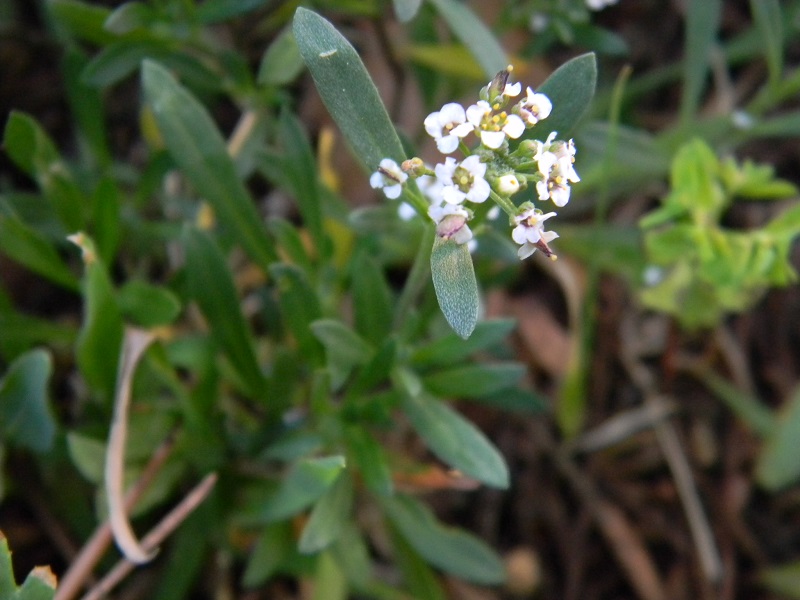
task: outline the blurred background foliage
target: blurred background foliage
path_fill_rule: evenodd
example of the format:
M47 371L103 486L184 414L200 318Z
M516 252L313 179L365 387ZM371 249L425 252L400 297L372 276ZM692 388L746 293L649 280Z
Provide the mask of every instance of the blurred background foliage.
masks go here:
M753 598L800 597L800 424L798 308L796 281L800 112L800 2L695 0L672 2L622 0L598 13L581 0L533 0L465 4L457 0L333 0L304 3L257 0L158 0L120 3L71 0L0 3L0 108L4 122L0 180L0 525L14 551L18 582L37 564L50 564L61 582L57 599L102 592L118 556L106 530L104 543L86 543L113 512L108 464L124 459L121 482L139 493L128 514L141 538L213 472L217 482L165 541L151 566L134 571L112 594L121 598ZM542 89L582 118L541 124L575 138L580 182L559 217L558 262L519 261L504 224L482 230L473 258L482 296L482 318L466 342L450 330L440 312L426 266L432 232L419 220L405 221L367 186L368 156L353 156L343 138L370 125L374 99L354 98L350 122L322 106L325 90L306 52L327 29L323 18L359 53L409 156L431 154L421 120L445 102L473 97L498 69L513 63L515 79ZM590 106L547 80L561 65L589 51L598 57L597 93ZM0 567L0 596L25 598L27 582L17 590L5 546ZM123 456L109 450L111 422L128 424ZM141 330L151 337L137 360L124 350ZM128 411L114 410L125 394L133 398Z

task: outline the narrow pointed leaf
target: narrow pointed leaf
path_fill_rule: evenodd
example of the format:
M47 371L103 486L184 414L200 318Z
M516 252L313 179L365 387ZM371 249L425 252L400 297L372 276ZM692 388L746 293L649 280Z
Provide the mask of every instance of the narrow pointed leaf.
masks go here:
M396 496L382 500L382 505L388 517L404 538L428 563L442 570L472 582L485 585L495 585L505 581L505 570L502 560L488 545L465 531L445 526L438 522L430 510L421 503L407 496Z
M327 547L337 539L350 514L353 501L353 485L349 477L343 472L335 482L316 503L304 528L298 544L299 552L306 554L313 554Z
M493 487L507 488L509 484L509 475L508 468L502 456L486 436L469 421L447 405L423 390L413 374L401 371L395 378L406 391L401 400L401 406L417 432L436 455L446 463L466 475Z
M441 309L446 319L455 332L465 340L471 335L477 323L479 307L478 289L472 260L466 244L457 244L451 240L436 236L431 256L431 272L436 295Z
M265 380L255 356L254 343L252 334L242 314L233 280L222 253L214 242L208 235L193 228L187 228L184 235L187 275L190 294L197 303L210 325L213 336L252 395L261 396L265 393Z
M401 143L385 109L379 95L358 54L349 42L326 20L310 10L298 8L294 16L293 29L300 53L314 80L321 97L331 115L345 136L356 157L366 165L369 170L374 170L385 156L400 162L405 156Z
M560 139L565 139L588 109L595 92L597 77L596 57L594 53L588 53L576 57L563 64L546 79L537 90L548 96L554 106L551 114L530 130L525 136L544 140L550 132L557 131Z
M509 63L508 58L494 35L489 29L472 11L467 4L454 0L430 0L456 36L464 45L468 47L483 69L488 81L498 72L505 69Z
M161 66L145 59L142 69L142 82L146 98L152 109L167 147L172 157L195 187L212 206L223 225L240 240L241 244L254 260L265 270L277 258L258 212L242 182L237 175L235 166L227 151L225 142L205 108Z
M37 452L45 452L51 448L55 431L55 422L49 406L47 387L52 370L52 361L50 356L45 350L33 350L19 357L12 363L0 382L0 439L28 448Z

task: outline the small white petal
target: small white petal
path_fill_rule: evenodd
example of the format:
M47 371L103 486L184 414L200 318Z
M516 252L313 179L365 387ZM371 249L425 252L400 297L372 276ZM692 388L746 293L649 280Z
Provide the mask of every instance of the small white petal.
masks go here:
M460 166L476 177L483 177L486 171L487 165L481 162L479 156L475 155L471 155L463 160Z
M471 190L466 195L466 199L472 202L478 203L482 203L489 197L491 188L486 180L482 178L476 178L473 183Z
M401 220L405 221L409 221L413 219L416 215L416 210L409 204L405 202L401 202L398 207L398 215Z
M536 252L537 248L534 245L526 243L518 249L518 256L521 260L527 258Z
M437 138L441 136L441 126L439 122L439 113L435 112L430 114L425 118L423 122L426 132L433 137Z
M546 181L540 181L536 183L536 188L538 195L538 200L547 200L550 196Z
M506 122L502 129L504 133L513 139L519 138L525 130L525 123L519 116L511 114L507 117Z
M517 82L513 84L507 83L504 88L503 95L510 97L515 97L519 95L521 91L521 82Z
M443 126L450 123L462 123L465 121L466 117L464 108L459 103L448 103L443 106L439 113L439 121Z
M554 204L559 207L563 207L568 203L570 195L570 188L567 186L558 186L553 189L551 193L551 198Z
M486 115L491 113L491 106L485 101L478 101L478 103L470 106L466 111L466 118L473 126L478 127L480 126L481 122Z
M451 130L451 134L460 138L464 138L465 137L474 131L474 127L470 122L465 122L458 125Z
M481 131L480 135L483 145L491 149L495 149L499 148L502 144L505 138L505 134L503 131L495 132L485 131Z
M450 154L458 148L459 138L453 135L448 135L439 138L436 140L437 148L441 153L446 154Z
M526 241L526 227L520 224L512 230L511 236L514 242L518 244L524 244Z
M463 202L466 197L466 194L453 185L448 185L443 188L442 196L444 201L450 204L459 204Z
M382 173L375 171L377 172L372 173L369 180L370 184L373 189L378 189L384 187L384 176Z
M390 199L395 199L399 197L402 190L402 186L398 184L387 186L382 189L386 197Z

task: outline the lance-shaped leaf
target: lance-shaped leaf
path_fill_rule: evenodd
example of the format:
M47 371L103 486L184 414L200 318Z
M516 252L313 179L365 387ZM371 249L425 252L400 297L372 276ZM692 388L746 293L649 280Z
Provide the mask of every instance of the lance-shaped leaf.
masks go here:
M406 496L397 496L382 499L381 503L388 517L409 544L430 564L466 580L485 585L499 584L505 580L505 569L499 556L483 542L465 531L445 526L438 522L430 510L418 501Z
M458 244L451 240L436 235L431 256L431 272L436 295L441 309L446 319L455 332L464 339L468 338L474 330L478 319L479 303L478 289L472 260L466 244Z
M406 392L402 397L401 406L417 432L423 439L431 450L445 462L463 473L488 485L499 488L507 488L509 484L509 475L508 468L501 454L479 429L450 407L425 391L414 374L408 371L398 371L394 379Z
M0 437L17 445L27 447L37 452L45 452L51 448L55 431L55 422L48 403L47 385L52 371L52 361L50 355L45 350L37 349L22 355L13 362L5 375L0 381Z
M242 182L237 175L235 166L228 153L223 138L204 107L162 67L151 61L145 60L142 69L142 81L145 95L152 108L167 147L172 157L195 187L212 206L224 226L241 241L242 246L265 271L276 256L259 214Z
M597 78L596 58L594 53L588 53L576 57L563 64L544 81L537 91L545 94L551 100L553 107L551 114L530 130L526 137L544 140L550 132L557 131L560 139L564 139L574 127L587 110L594 95Z
M400 162L405 156L401 143L372 81L355 49L328 21L313 12L299 7L294 16L293 30L301 55L315 82L323 102L343 133L356 156L371 170L377 168L379 161L387 156Z
M209 323L213 336L252 395L263 398L266 384L255 355L254 343L251 332L242 314L233 280L221 251L208 235L193 228L187 228L184 235L187 277L191 296L198 304Z
M456 36L471 52L483 69L485 75L490 78L507 67L509 63L507 56L488 27L476 16L466 4L455 0L430 0Z

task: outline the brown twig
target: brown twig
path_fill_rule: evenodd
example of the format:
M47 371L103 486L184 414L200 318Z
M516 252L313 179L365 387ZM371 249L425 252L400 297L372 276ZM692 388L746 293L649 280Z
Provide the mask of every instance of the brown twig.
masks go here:
M71 600L77 596L81 588L93 583L91 579L91 572L112 543L113 538L109 522L106 521L98 527L82 548L62 578L57 589L54 600ZM131 511L149 486L168 458L174 445L174 440L170 438L158 447L143 471L125 497L125 506L127 511Z
M151 531L142 538L141 545L146 552L153 552L205 499L211 491L217 480L217 473L209 473L185 496L183 500L170 511ZM107 594L129 574L138 564L126 559L121 559L81 600L98 600Z

